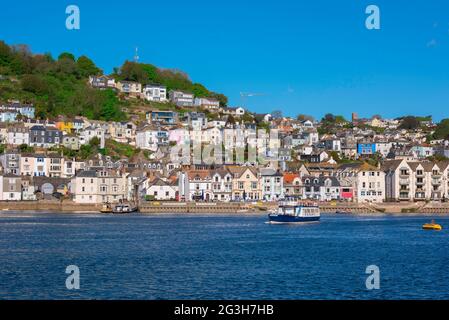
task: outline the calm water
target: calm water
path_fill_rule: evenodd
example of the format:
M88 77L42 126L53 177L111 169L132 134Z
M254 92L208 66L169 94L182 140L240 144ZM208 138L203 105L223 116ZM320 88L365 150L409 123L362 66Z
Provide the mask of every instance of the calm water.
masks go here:
M0 213L0 298L15 299L77 299L81 298L96 299L449 299L449 218L437 218L446 229L441 232L423 231L420 226L430 219L425 217L374 217L324 216L321 223L298 226L268 225L263 217L173 217L50 215L45 214ZM381 290L368 291L365 286L365 267L374 264L380 267L381 274ZM81 289L75 292L67 290L65 268L69 265L78 265L81 275Z

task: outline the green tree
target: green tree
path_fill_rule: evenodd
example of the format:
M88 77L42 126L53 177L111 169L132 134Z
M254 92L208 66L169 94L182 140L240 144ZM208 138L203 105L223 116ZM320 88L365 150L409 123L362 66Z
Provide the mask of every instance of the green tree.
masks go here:
M434 133L433 137L436 139L449 139L449 119L443 119L437 126Z
M210 92L202 85L198 83L196 83L192 85L192 89L191 90L193 94L197 97L208 97L210 94Z
M420 126L420 122L416 117L412 116L407 116L403 118L402 117L401 125L400 123L399 129L403 129L412 130L416 129Z
M48 86L45 80L44 80L38 75L24 75L21 82L22 88L25 92L26 91L33 93L37 95L43 95L48 93Z
M72 53L64 52L59 55L58 60L60 60L67 59L72 61L75 62L75 57Z
M97 67L91 59L90 59L86 56L80 56L76 62L79 73L83 76L86 77L93 75L100 75L103 71Z
M27 144L23 144L19 146L19 149L21 153L32 153L34 152L34 148L30 146Z

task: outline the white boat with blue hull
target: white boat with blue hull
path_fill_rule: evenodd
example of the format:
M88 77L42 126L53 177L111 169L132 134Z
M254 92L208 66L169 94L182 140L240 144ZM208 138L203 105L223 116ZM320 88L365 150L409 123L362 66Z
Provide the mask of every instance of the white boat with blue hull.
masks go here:
M269 221L271 223L289 223L300 223L319 222L321 214L320 213L320 209L318 205L301 204L294 202L289 202L287 203L280 203L277 211L268 215Z

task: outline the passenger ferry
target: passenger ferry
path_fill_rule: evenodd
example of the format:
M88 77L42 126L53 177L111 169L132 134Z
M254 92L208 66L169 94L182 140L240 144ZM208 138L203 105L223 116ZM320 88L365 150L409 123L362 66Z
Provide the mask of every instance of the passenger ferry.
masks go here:
M279 223L298 223L315 222L319 222L321 217L320 213L320 209L318 205L314 204L303 204L293 201L286 202L281 202L276 212L268 214L269 222L274 224Z

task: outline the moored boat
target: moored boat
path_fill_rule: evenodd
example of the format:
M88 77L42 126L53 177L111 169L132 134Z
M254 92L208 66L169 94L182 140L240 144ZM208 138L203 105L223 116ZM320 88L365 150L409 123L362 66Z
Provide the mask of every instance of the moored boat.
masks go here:
M319 222L321 217L320 210L319 206L316 205L302 204L295 202L287 202L283 203L280 203L277 211L268 215L269 221L271 223L289 224L294 223L298 223Z
M100 210L101 213L112 213L113 211L113 209L111 205L107 203L105 204L103 204L102 208Z
M130 204L118 204L114 206L113 211L114 214L126 214L135 212L139 209L137 207Z

